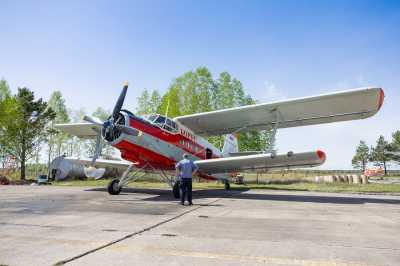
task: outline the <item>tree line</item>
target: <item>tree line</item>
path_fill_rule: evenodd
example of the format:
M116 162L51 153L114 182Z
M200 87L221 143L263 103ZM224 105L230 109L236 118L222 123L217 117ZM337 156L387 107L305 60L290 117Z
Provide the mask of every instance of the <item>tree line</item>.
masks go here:
M26 179L26 166L27 162L38 164L46 156L48 167L53 159L64 154L77 157L94 155L95 140L84 140L70 136L55 129L54 125L60 123L79 122L86 113L84 109L74 110L68 109L60 91L56 90L52 93L48 101L36 97L33 91L27 88L19 88L13 95L7 82L4 78L0 83L0 167L4 168L11 157L17 163L20 170L21 179ZM166 115L171 118L182 115L203 112L257 103L252 97L245 93L242 83L227 72L222 72L215 80L207 68L201 66L195 70L187 72L173 80L163 95L157 89L151 90L144 89L137 100L137 108L136 113L140 115L157 113ZM240 150L266 150L270 144L271 131L252 131L238 135ZM106 121L111 112L99 107L91 115ZM115 155L115 149L108 145L103 145L102 155L106 157ZM209 137L210 142L221 149L223 142L223 136Z
M373 164L373 165L383 167L385 175L387 175L387 167L390 162L400 163L400 130L398 130L392 134L392 139L390 143L381 135L376 142L375 146L369 147L365 141L361 140L359 144L357 145L355 154L352 159L352 164L355 169L359 169L364 172L369 162Z
M246 93L241 82L237 79L233 77L227 72L223 72L219 74L218 78L214 78L209 70L205 67L200 67L192 71L186 72L171 83L166 92L162 96L157 89L152 90L144 89L138 98L137 113L141 115L156 113L165 115L172 118L183 115L187 115L195 113L205 112L251 104L255 104L256 100ZM242 151L262 151L267 149L271 144L271 131L252 131L238 134L239 149ZM222 148L223 140L223 136L214 136L207 139L218 148Z

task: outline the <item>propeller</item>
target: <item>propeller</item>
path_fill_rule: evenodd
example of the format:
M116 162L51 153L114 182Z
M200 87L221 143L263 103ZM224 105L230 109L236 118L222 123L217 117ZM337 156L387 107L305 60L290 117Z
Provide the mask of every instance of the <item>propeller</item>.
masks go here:
M93 124L101 127L101 130L99 130L96 140L96 146L94 155L90 167L84 169L87 177L101 178L105 171L104 168L98 169L95 168L95 163L101 152L101 137L102 133L106 140L111 141L106 137L109 135L119 134L118 132L133 136L137 136L141 134L141 132L133 127L127 126L123 124L119 124L120 114L122 107L124 103L127 92L128 87L128 83L125 81L121 92L113 109L112 115L105 121L103 121L98 118L86 115L83 118L83 120Z
M118 124L118 117L124 103L127 92L128 87L128 83L126 81L120 94L115 105L111 116L108 120L104 121L104 122L97 118L86 115L83 118L83 120L96 125L102 126L102 127L105 131L109 131L115 128L128 135L138 136L141 133L138 130L129 126Z
M128 86L128 82L125 82L123 86L123 88L119 97L113 110L112 116L114 119L115 121L118 117L120 111L121 111L127 92Z
M85 115L82 119L85 121L98 125L103 126L103 124L104 122L100 120L100 119L96 117L92 117L87 115Z

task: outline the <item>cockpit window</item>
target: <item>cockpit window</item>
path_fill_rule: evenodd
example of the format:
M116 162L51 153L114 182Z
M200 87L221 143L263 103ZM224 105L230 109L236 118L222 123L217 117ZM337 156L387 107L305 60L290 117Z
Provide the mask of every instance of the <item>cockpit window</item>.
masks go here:
M154 122L154 120L159 116L157 115L151 115L147 117L147 121L148 120L152 122Z
M154 122L158 124L164 124L166 120L166 118L160 115L159 117L158 115L158 117Z
M170 119L165 117L161 115L152 115L147 118L147 119L161 128L162 128L173 133L177 133L178 131L178 127L176 123Z

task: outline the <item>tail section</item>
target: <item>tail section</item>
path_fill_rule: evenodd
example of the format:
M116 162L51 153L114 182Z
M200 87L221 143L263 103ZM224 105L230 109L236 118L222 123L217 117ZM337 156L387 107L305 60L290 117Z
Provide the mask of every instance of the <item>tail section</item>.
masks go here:
M232 134L227 134L224 141L224 145L222 151L223 158L224 157L229 157L231 156L230 153L237 153L238 151L238 141L236 137Z

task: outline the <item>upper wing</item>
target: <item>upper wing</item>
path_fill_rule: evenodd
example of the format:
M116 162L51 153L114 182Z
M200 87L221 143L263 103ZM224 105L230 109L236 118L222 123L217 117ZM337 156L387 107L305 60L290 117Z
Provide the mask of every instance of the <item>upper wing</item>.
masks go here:
M195 161L195 164L199 167L199 171L209 174L236 172L250 170L261 170L285 168L311 167L320 165L325 161L326 157L325 153L319 150L314 152L296 153L298 154L291 153L273 156L270 154L261 154L245 156L230 157L224 158Z
M101 126L95 124L82 122L82 123L61 124L59 124L55 125L56 128L66 133L82 138L96 138L96 137L98 133L100 129L101 131Z
M240 129L244 131L253 130L263 130L273 128L279 120L278 128L284 128L352 120L366 118L371 116L377 113L383 103L384 97L384 91L380 88L363 88L348 91L303 98L294 99L265 104L258 104L239 107L215 111L195 114L177 117L174 119L190 129L196 134L209 135L213 135L228 134Z

